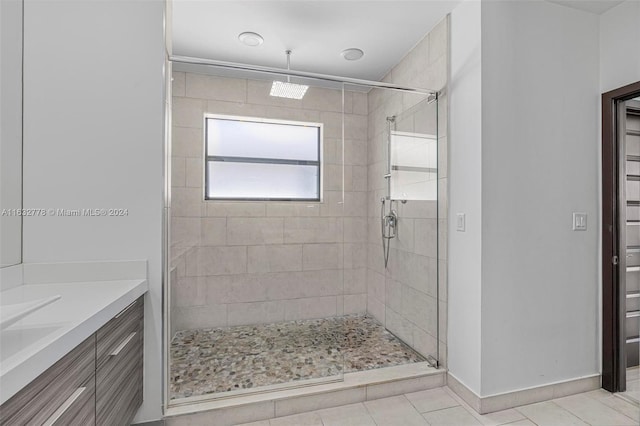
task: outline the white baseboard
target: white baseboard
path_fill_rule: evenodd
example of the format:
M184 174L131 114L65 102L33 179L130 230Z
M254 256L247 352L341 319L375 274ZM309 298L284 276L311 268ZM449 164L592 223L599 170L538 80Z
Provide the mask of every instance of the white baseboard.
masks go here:
M601 387L601 376L598 374L529 388L481 397L467 387L454 376L450 372L447 375L447 386L453 391L469 405L480 414L485 414L525 405L549 400L575 394L597 389Z

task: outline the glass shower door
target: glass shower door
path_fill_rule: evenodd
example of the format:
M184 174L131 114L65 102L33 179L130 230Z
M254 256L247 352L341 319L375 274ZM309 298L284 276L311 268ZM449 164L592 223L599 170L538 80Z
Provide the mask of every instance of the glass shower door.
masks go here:
M428 361L435 368L438 364L441 342L446 338L439 330L439 318L446 317L446 302L443 294L439 293L439 264L446 272L446 260L442 260L438 247L439 234L443 238L446 224L439 221L439 187L446 187L446 181L440 179L438 167L438 102L435 96L390 89L374 88L368 92L367 213L368 218L367 265L367 315L383 327L379 345L395 355L380 361L376 368L406 366L413 363Z
M388 128L390 177L389 182L389 193L392 204L397 211L399 225L405 221L405 227L398 226L398 238L391 240L391 248L397 255L392 255L388 270L388 280L401 282L401 318L412 325L411 346L433 366L437 368L441 341L439 319L446 314L440 292L439 279L439 260L442 254L439 250L439 238L446 227L446 222L439 217L439 186L445 185L439 180L438 147L438 100L433 96L404 96L401 110L395 115ZM413 240L406 238L406 234L413 232Z

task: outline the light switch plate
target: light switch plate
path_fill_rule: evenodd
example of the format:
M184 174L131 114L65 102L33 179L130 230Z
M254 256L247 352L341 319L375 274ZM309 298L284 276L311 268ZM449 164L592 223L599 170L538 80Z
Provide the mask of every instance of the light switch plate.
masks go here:
M586 231L587 229L587 213L575 212L573 214L573 230L576 231Z
M465 214L463 213L458 213L456 216L456 230L460 232L465 232L465 226L466 228L465 219Z

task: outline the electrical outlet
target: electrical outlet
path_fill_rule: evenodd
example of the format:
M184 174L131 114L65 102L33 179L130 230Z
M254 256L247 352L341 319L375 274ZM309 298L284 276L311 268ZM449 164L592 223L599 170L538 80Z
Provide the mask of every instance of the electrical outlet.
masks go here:
M573 230L576 231L586 231L587 229L587 214L585 213L574 212L573 215Z

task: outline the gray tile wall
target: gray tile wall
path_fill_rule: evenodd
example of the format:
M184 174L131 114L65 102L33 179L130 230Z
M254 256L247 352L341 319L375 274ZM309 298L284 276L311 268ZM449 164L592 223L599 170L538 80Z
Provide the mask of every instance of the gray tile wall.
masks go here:
M399 217L398 237L392 241L388 268L384 269L380 224L380 198L386 194L386 183L383 177L386 172L386 117L404 113L425 97L376 89L369 92L368 101L368 222L367 269L365 278L367 286L367 311L381 322L393 333L424 355L435 355L438 323L436 309L439 304L440 348L439 360L446 366L446 328L447 306L446 278L447 182L447 103L446 88L448 72L448 18L440 23L385 77L384 81L442 91L437 108L437 117L434 109L427 115L411 117L413 130L434 133L438 119L439 180L438 185L439 203L431 201L412 201L396 205ZM407 123L397 123L404 128L397 130L407 130ZM441 291L437 294L438 278Z
M269 97L271 82L175 72L173 76L172 195L171 255L177 278L172 283L172 330L238 325L332 316L366 311L367 171L367 147L368 104L366 93L345 92L345 108L344 203L342 196L343 175L342 118L342 94L340 90L311 87L302 101ZM324 123L324 191L322 203L241 202L203 201L203 117L205 113L222 114Z

